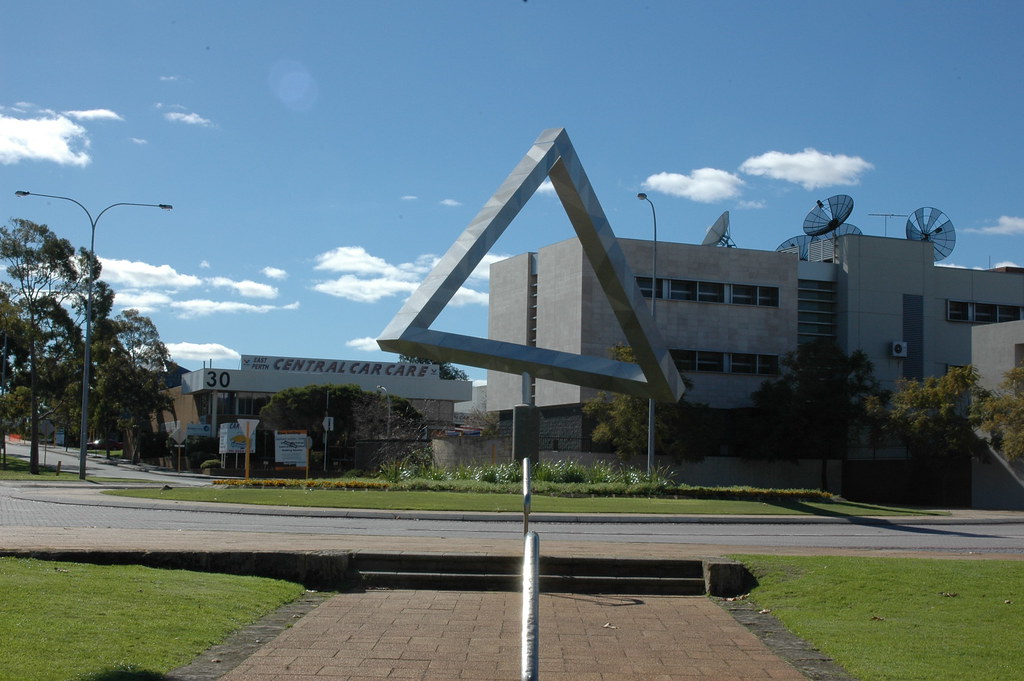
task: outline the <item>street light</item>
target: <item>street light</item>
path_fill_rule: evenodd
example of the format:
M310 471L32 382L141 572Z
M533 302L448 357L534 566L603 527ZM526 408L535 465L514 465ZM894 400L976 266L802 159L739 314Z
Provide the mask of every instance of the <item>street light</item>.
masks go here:
M378 392L383 392L386 398L387 411L386 422L386 439L390 440L391 422L391 398L389 393L385 387L379 384L377 387Z
M637 193L637 199L649 202L652 211L653 229L653 241L651 285L651 309L652 321L655 317L657 292L657 223L655 206L645 193ZM655 439L655 399L649 399L648 412L647 457L647 473L650 477L654 467Z
M83 481L86 477L86 466L88 422L89 388L91 357L92 309L93 296L94 272L93 262L95 258L94 244L97 223L104 213L114 207L123 206L155 207L164 210L172 210L173 206L169 204L155 204L120 202L109 205L100 211L94 218L88 209L80 202L70 197L42 194L19 190L14 193L18 197L35 196L68 201L78 205L86 214L90 222L91 231L87 283L87 299L85 345L83 373L80 442L80 465L79 476Z

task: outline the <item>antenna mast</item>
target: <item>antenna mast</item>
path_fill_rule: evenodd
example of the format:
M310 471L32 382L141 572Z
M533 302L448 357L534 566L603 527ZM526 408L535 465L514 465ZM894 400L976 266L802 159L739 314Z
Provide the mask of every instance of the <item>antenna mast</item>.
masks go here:
M881 213L869 213L869 216L883 217L884 221L883 236L887 236L887 222L889 217L909 217L908 214Z

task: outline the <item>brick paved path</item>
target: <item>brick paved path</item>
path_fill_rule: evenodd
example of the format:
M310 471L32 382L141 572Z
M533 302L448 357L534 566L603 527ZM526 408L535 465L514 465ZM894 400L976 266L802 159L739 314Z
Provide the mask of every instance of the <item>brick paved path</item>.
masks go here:
M504 681L520 678L520 593L383 590L339 595L329 599L225 676L220 681L364 681L386 679ZM722 681L806 681L805 677L775 655L714 603L703 597L598 596L567 594L541 594L540 603L539 677L544 681L668 681L700 679Z

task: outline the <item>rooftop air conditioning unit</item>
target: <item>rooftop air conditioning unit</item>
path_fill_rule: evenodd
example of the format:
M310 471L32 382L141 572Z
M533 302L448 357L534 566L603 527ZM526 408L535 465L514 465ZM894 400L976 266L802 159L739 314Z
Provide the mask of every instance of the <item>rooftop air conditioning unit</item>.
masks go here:
M907 351L907 345L905 341L893 341L890 345L890 356L894 358L905 358L908 356Z

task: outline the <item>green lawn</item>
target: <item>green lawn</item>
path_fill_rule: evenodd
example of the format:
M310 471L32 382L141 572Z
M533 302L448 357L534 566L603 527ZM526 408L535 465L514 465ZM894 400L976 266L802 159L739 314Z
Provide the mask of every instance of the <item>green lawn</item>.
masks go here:
M789 629L832 657L860 681L1006 681L1022 677L1021 642L1024 600L1024 562L1004 561L867 558L857 557L783 557L744 555L733 557L747 564L760 583L750 594L758 607L770 609Z
M128 566L104 566L8 558L0 558L0 590L3 594L3 606L0 610L0 681L122 681L161 679L164 672L188 663L209 647L224 640L229 633L253 622L304 593L302 585L269 579Z
M218 487L191 488L119 490L107 492L119 496L190 501L272 505L277 506L439 511L522 512L522 495L461 492L421 491L263 489ZM919 515L925 512L919 510L843 502L806 502L790 501L769 503L753 501L619 497L554 497L534 494L532 498L531 512L650 514L790 515L869 516Z

